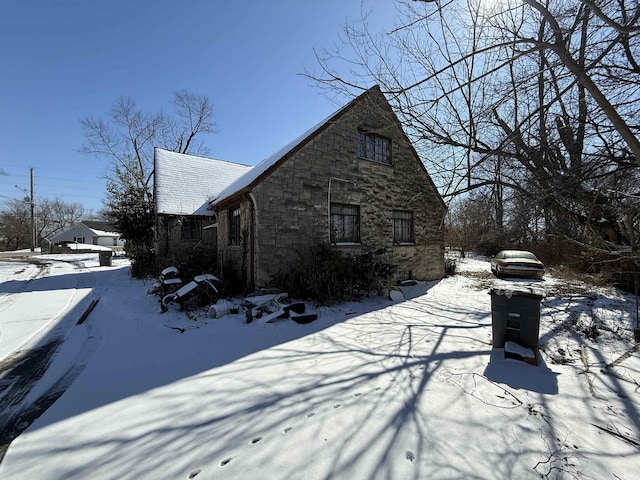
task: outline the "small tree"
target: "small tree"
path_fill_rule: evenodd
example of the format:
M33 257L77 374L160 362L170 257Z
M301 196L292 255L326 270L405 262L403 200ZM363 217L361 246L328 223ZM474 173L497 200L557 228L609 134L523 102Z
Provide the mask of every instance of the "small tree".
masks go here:
M115 199L107 204L108 213L121 235L126 241L126 250L131 260L131 272L134 277L142 277L150 273L154 264L154 252L153 248L154 236L154 207L152 198L150 198L146 189L136 185L119 185L109 181L107 187L109 198Z

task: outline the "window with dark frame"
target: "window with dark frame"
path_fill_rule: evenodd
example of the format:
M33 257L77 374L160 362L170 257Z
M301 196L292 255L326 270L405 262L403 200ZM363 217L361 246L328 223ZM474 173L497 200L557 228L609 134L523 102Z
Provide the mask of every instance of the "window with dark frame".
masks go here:
M393 219L393 243L414 243L413 213L409 211L394 210L392 215Z
M229 245L240 245L241 241L240 206L229 208L228 212L229 234Z
M188 240L198 240L202 238L202 229L201 220L197 219L181 219L181 238Z
M391 143L390 139L375 134L359 131L358 134L358 157L369 160L391 165Z
M360 239L360 206L354 205L335 203L331 203L330 220L330 239L331 243L359 243Z

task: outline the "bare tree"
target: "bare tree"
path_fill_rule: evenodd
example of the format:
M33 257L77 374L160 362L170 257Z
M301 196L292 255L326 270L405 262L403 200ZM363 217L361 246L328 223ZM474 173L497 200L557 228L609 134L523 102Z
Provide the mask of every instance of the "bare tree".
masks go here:
M36 218L37 236L38 240L49 239L59 233L64 231L83 220L91 219L93 215L92 212L86 209L80 203L67 203L58 198L54 199L39 199L36 203Z
M27 248L31 245L31 237L30 208L27 203L19 200L8 200L3 203L3 207L0 211L0 238L3 250L17 250Z
M90 216L90 212L77 203L66 203L59 199L38 198L35 202L35 220L37 245L44 239L49 238L61 232ZM15 250L29 247L31 243L30 203L16 199L5 201L0 209L0 248L7 250Z
M638 268L637 238L640 218L630 212L637 210L640 190L627 179L637 179L640 160L638 112L640 108L640 71L638 67L640 20L640 6L637 1L598 2L591 0L505 0L497 3L478 0L435 2L401 1L396 28L384 35L370 33L366 20L346 26L343 47L317 55L321 74L306 74L333 92L351 92L378 83L385 92L446 198L491 186L497 221L520 222L520 231L528 235L559 232L586 247L611 255L606 261L626 259ZM517 216L525 210L535 217L524 223Z
M122 97L117 100L106 118L86 117L81 121L86 141L82 148L84 154L107 160L111 163L111 171L107 177L107 197L105 212L109 219L115 222L126 242L126 248L132 259L132 270L135 276L147 274L153 267L153 230L154 226L153 211L153 148L157 146L181 153L207 154L207 149L199 140L200 134L214 133L216 129L213 106L209 98L182 90L175 92L173 100L174 114L168 115L161 111L157 113L144 113L132 99Z
M84 154L108 160L112 163L112 173L108 178L118 184L126 178L128 183L150 191L153 177L153 148L157 146L181 153L208 154L207 149L202 142L195 141L198 134L216 133L216 126L213 120L213 107L208 97L196 95L183 90L174 93L173 105L175 116L170 116L161 111L157 113L144 113L131 98L120 97L114 104L106 118L88 116L81 120L86 141L82 148Z

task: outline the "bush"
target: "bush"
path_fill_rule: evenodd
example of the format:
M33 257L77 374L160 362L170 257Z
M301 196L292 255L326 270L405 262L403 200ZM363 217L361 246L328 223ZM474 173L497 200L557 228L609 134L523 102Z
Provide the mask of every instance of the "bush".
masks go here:
M457 263L455 259L447 258L445 260L445 276L450 276L455 274L456 272Z
M345 256L339 251L326 244L322 244L312 249L310 258L305 259L301 257L300 262L290 267L288 271L278 274L274 279L274 285L286 291L293 297L313 299L320 303L334 303L360 296L374 290L380 293L387 287L395 272L395 268L389 264L375 259L385 252L381 250L354 256Z
M189 248L174 249L171 256L163 256L157 258L158 265L157 266L159 271L169 266L174 266L179 268L180 274L184 280L190 279L197 275L205 273L215 274L217 271L217 255L214 249L187 247Z
M132 241L125 244L125 252L130 260L132 277L137 278L145 278L150 275L154 275L156 270L155 255L153 248L148 245L134 245Z

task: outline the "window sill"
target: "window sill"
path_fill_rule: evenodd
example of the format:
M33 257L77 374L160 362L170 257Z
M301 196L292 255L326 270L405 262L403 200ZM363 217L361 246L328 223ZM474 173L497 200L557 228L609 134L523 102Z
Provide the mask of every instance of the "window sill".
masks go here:
M391 167L393 166L393 162L386 163L386 162L379 161L372 159L362 157L358 157L359 160L362 160L389 167Z
M396 246L415 246L415 242L400 242L393 244Z
M334 246L340 247L351 246L358 247L362 245L358 242L335 242L331 244Z

